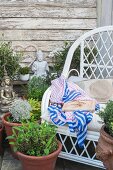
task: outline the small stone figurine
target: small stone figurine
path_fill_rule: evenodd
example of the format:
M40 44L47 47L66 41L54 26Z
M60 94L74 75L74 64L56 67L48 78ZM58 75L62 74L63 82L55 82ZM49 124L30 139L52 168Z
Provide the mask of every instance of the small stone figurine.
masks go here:
M32 70L34 73L33 77L34 76L39 77L43 77L43 78L47 76L47 71L49 71L48 63L45 61L44 60L43 53L40 49L36 54L36 61L34 61L34 63L32 65Z
M7 71L5 70L5 66L4 68L4 74L1 85L0 98L1 110L6 111L8 111L9 106L11 105L15 98L15 91L14 93L13 88L10 77L7 75Z

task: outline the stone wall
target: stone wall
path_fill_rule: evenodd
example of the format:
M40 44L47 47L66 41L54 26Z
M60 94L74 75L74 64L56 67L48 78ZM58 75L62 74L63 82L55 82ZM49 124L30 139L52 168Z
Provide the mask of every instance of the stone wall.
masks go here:
M0 0L0 40L11 41L14 49L16 45L16 50L24 51L27 56L35 55L35 51L41 49L44 53L46 58L51 62L47 57L49 52L56 48L61 48L65 41L74 41L80 36L87 31L93 29L97 26L96 0Z

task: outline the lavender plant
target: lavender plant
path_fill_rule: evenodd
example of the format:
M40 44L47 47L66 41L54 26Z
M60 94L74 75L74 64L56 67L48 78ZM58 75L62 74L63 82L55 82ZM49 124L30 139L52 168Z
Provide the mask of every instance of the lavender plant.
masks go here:
M42 78L43 77L38 77L34 76L28 83L28 98L37 99L35 100L41 101L44 93L48 87L48 84L46 83L46 79Z
M30 119L30 112L32 111L32 107L31 106L28 102L27 100L17 99L12 103L12 104L10 108L9 107L10 114L11 112L12 121L15 122L23 122L21 121L26 120Z

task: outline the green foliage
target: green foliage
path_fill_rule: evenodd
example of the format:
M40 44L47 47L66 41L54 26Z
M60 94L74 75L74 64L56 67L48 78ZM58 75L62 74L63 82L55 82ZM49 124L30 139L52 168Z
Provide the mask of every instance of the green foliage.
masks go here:
M52 73L56 70L53 70L53 67L49 67L50 70L48 74L47 73L46 82L49 87L51 85L51 81L57 78L58 77L58 73Z
M110 135L113 136L113 101L109 101L106 106L106 108L102 111L99 112L100 117L103 119L107 129Z
M11 114L11 119L9 119L13 122L22 122L22 121L30 119L30 112L32 111L32 107L31 106L28 102L27 100L18 99L14 99L16 100L14 101L9 109L9 110Z
M27 66L23 67L20 67L19 69L19 73L23 75L28 74L29 74L30 70L31 69Z
M13 135L8 137L8 139L14 139L14 142L9 143L13 145L14 145L14 149L16 152L16 150L21 152L27 155L34 156L42 156L47 155L53 152L58 149L58 144L56 136L56 127L52 125L46 123L38 124L33 122L29 122L26 124L22 124L22 126L18 127L14 127L13 134ZM18 136L17 133L15 131L18 131Z
M39 120L41 115L41 102L36 100L37 99L33 99L32 98L28 99L28 101L32 108L31 117L35 120Z
M19 61L20 55L13 52L13 48L12 50L11 45L10 43L2 42L0 45L0 80L3 76L4 70L4 64L5 66L5 67L9 76L10 76L12 79L18 69L19 67Z
M68 52L70 47L71 47L72 44L67 42L65 42L64 45L65 46L61 48L63 49L54 53L54 57L55 61L54 68L53 68L55 72L57 72L58 75L61 74L61 73L63 69L63 68L67 55ZM77 69L79 72L80 68L80 46L78 46L78 47L75 51L73 57L70 68L73 69ZM84 50L84 54L89 57L88 58L89 63L91 62L93 58L93 53L95 57L97 53L97 50L95 48L92 50L92 54L89 48L87 47L85 47Z
M28 98L38 99L36 100L41 101L42 99L42 97L44 93L48 87L48 86L45 79L42 79L44 78L34 76L29 82L28 85Z

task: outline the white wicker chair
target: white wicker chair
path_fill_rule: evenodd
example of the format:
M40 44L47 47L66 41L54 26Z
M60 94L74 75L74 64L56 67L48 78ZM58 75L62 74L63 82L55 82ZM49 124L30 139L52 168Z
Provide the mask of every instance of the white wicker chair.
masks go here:
M73 43L73 44L69 50L64 66L62 74L63 75L67 78L68 76L73 55L78 46L80 46L80 77L84 77L88 79L98 79L105 78L113 76L113 26L106 26L104 27L100 27L86 33ZM82 150L78 148L76 144L77 144L76 135L75 133L70 133L68 128L66 127L62 127L58 128L58 136L61 141L63 145L63 149L59 157L86 164L97 167L104 168L104 167L101 161L97 160L96 157L95 150L99 136L99 131L89 130L88 130L87 134L87 138L85 144L85 148ZM47 109L49 104L49 100L51 92L51 87L49 87L45 93L43 97L42 104L42 117L43 119L44 115L48 115L48 111ZM84 51L85 46L89 49L89 53L86 54ZM89 63L88 58L90 54L94 57L93 58ZM96 50L96 57L93 51L95 48ZM90 75L88 72L89 68L90 70Z

